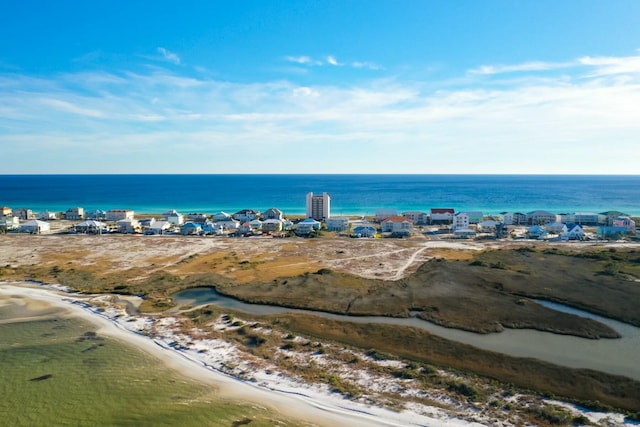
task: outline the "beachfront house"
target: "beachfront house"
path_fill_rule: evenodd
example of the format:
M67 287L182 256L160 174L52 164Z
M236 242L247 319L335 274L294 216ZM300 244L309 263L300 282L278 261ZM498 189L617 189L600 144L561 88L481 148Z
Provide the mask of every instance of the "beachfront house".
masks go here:
M585 232L582 227L582 226L577 224L572 226L569 230L562 234L561 237L564 240L584 240L586 236Z
M186 216L186 221L189 222L196 222L194 223L202 224L208 220L208 216L206 214L202 213L188 213Z
M544 225L549 223L558 221L557 215L553 213L543 210L536 210L527 213L527 225Z
M465 212L459 212L454 214L453 218L452 227L453 230L466 229L470 228L469 227L470 221L468 214Z
M631 216L627 214L619 211L611 210L613 211L608 211L599 213L600 221L601 225L607 225L612 226L614 221L619 217L629 217Z
M243 209L233 214L233 218L236 220L240 221L242 223L251 221L260 217L260 212L256 210L252 209Z
M134 219L134 211L126 209L114 209L106 212L106 221L112 221L116 222L122 220L130 219Z
M604 223L605 217L602 215L596 213L586 212L578 212L574 213L564 213L559 215L560 221L566 224L574 224L591 226L595 226L599 224Z
M4 206L0 207L0 217L8 217L13 215L13 212L11 208L9 207Z
M381 226L381 231L387 233L391 233L392 235L405 236L412 234L413 230L413 222L411 219L405 218L401 216L393 216L386 219L382 221Z
M334 231L338 232L348 230L349 228L349 219L346 217L331 217L326 219L326 224L328 231Z
M410 219L413 221L414 225L424 225L428 224L428 215L426 212L416 211L408 211L402 213L402 216L406 218Z
M20 227L20 222L18 217L16 216L4 216L0 217L0 230L3 231L9 231L18 230Z
M219 235L223 233L223 226L218 223L215 223L207 219L204 223L201 224L201 234L206 235Z
M636 228L636 223L628 216L617 216L613 221L612 225L615 227L619 227L624 228L626 229L628 234L635 234Z
M354 227L353 228L351 233L351 237L360 238L371 238L375 237L377 233L377 228L373 225L362 224Z
M533 239L542 239L547 235L547 231L541 226L539 225L535 225L528 228L526 233L528 238Z
M85 234L100 234L108 232L108 229L106 224L102 222L95 220L86 220L74 226L74 230L78 233Z
M267 219L262 222L262 229L263 233L277 233L282 232L283 228L283 220L279 219Z
M548 224L546 224L545 228L548 232L552 234L561 235L565 233L567 233L568 230L567 225L561 222L552 222Z
M146 229L145 234L150 235L162 235L168 233L174 225L168 221L164 220L155 221Z
M430 224L450 224L452 223L455 210L451 208L430 208L429 220Z
M19 232L26 233L37 234L50 231L50 224L47 222L34 219L24 223L19 227Z
M262 230L262 221L259 220L259 219L255 219L251 221L249 221L249 223L254 231L257 231Z
M375 211L375 221L380 223L384 220L390 217L398 216L398 212L396 209L392 209L386 208L388 209L379 209Z
M142 227L139 221L135 219L127 218L128 219L123 219L116 222L117 230L119 233L126 234L132 234L141 232Z
M42 221L57 220L58 218L57 213L48 211L44 211L40 212L36 218Z
M502 212L499 214L499 218L502 223L506 225L526 225L527 221L527 215L523 213L519 212Z
M304 220L299 222L295 226L295 234L301 236L305 236L309 235L313 232L319 230L321 226L320 222L312 218L308 218Z
M240 222L230 217L227 219L215 221L215 224L221 228L223 230L238 230L240 227Z
M466 239L475 238L477 233L473 230L468 228L460 228L453 231L453 237L456 239Z
M85 218L87 219L102 220L106 220L107 214L106 216L106 211L98 209L94 209L96 210L89 210L85 212Z
M31 209L23 208L13 209L13 215L24 221L28 220L35 219L35 215L33 213Z
M233 219L231 215L223 211L220 211L220 212L213 214L212 217L213 222L227 221Z
M487 233L495 233L497 229L498 222L494 220L487 220L481 222L477 224L477 230L478 232Z
M184 235L198 235L200 234L202 230L202 226L200 224L193 222L187 222L180 227L181 234Z
M263 212L263 220L273 220L271 219L279 220L283 220L284 216L282 211L276 208L269 208Z
M176 211L177 210L170 210L166 212L163 215L164 220L168 222L173 225L177 225L178 226L183 224L184 222L184 216Z
M248 235L253 234L254 230L249 221L246 221L241 224L239 229L238 230L239 233L243 235Z
M85 217L84 208L80 207L75 207L73 208L69 208L64 214L64 218L67 220L83 220Z

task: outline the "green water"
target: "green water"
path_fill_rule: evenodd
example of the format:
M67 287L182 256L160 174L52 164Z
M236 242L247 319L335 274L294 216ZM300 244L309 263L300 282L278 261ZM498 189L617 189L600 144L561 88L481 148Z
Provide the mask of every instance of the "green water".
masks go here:
M253 426L295 425L258 407L226 401L217 397L212 387L181 378L177 373L167 370L160 361L136 349L109 338L85 336L95 330L91 324L75 319L57 318L5 324L0 324L0 426L223 426L246 425ZM6 317L10 307L0 307L0 318Z

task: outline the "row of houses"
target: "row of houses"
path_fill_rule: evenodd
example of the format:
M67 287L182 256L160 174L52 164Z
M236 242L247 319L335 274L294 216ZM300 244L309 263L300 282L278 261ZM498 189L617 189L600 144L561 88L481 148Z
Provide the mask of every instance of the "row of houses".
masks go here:
M45 211L35 214L29 209L12 209L0 206L0 226L7 230L19 230L27 232L41 232L49 230L45 222L57 219L87 220L73 227L76 233L107 232L162 234L171 233L194 234L221 234L227 232L234 232L239 234L278 233L285 231L294 231L300 235L307 235L323 226L319 221L309 218L295 224L285 219L282 211L272 207L263 212L252 209L244 209L232 214L221 211L211 215L200 213L191 213L184 215L174 210L165 211L160 220L152 218L137 220L133 210L123 209L85 211L82 207L74 207L60 213ZM397 236L406 236L412 234L415 225L449 225L455 237L469 238L478 233L503 233L509 225L543 226L546 233L561 234L571 231L569 225L591 226L600 225L599 233L603 236L634 234L636 225L629 216L617 211L597 213L574 213L556 214L542 210L527 212L503 212L493 217L485 217L481 211L456 211L452 208L431 208L429 212L410 211L399 214L394 209L383 209L376 211L375 220L379 225L379 229L373 224L350 221L348 217L328 217L323 220L326 230L340 232L349 231L352 235L369 237L379 232ZM20 220L29 220L21 225Z

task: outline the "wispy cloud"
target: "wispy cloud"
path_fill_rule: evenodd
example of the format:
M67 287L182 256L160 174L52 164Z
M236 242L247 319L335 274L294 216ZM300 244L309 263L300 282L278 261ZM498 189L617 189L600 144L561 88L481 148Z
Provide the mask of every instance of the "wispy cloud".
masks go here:
M601 76L619 74L629 74L640 73L640 54L635 56L617 57L595 56L585 56L571 61L563 62L554 62L532 61L517 64L503 65L483 65L469 70L469 74L495 75L499 74L533 72L540 72L564 69L573 69L577 72L585 73L591 76L597 75Z
M381 67L374 63L370 62L367 62L355 61L351 63L351 66L355 68L365 68L373 70L379 70L382 68Z
M571 62L561 63L534 61L518 64L510 65L483 65L468 71L473 74L496 74L520 72L535 71L546 71L570 67L576 64Z
M635 74L640 73L640 55L635 56L621 57L594 57L586 56L579 59L578 63L582 65L592 67L593 69L593 74L598 75L626 74L630 73Z
M287 56L285 59L290 62L293 62L299 64L314 64L315 62L308 56Z
M640 126L640 78L635 57L586 57L573 61L570 75L564 67L554 74L547 66L528 66L531 78L514 79L508 74L494 73L490 79L467 78L459 85L403 81L396 78L361 80L356 84L315 84L305 79L305 85L283 80L252 82L232 82L185 70L148 69L143 72L86 72L52 76L47 78L0 72L0 145L7 156L25 161L3 164L4 173L21 173L26 171L83 172L79 167L98 172L129 172L288 172L489 173L636 173L640 158L637 142ZM234 154L241 148L241 161L210 162L213 155ZM310 164L308 146L318 147Z
M361 69L379 70L383 68L373 62L363 61L359 61L343 62L339 61L335 55L328 55L320 59L315 59L310 56L302 55L304 56L289 56L285 57L286 61L305 66L323 66L346 67Z
M327 56L326 59L327 64L334 66L340 66L345 65L340 63L339 63L335 57L330 55L331 56Z
M182 62L179 56L175 53L170 51L163 47L158 47L157 50L162 56L163 59L168 62L178 65Z

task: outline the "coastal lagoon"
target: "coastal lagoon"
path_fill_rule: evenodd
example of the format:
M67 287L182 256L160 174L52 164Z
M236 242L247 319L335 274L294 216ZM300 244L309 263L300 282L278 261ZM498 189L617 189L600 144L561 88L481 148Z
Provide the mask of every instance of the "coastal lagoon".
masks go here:
M527 212L542 208L555 213L572 212L597 212L616 210L632 215L640 215L640 176L586 175L0 175L0 205L15 208L29 208L35 211L66 211L69 207L80 206L88 209L129 209L143 213L161 213L173 208L184 213L193 212L211 213L221 211L232 213L246 208L262 210L277 206L287 215L305 215L305 194L327 192L331 195L331 215L374 215L377 209L396 209L400 211L427 211L431 208L449 207L458 210L479 210L486 214L497 214L502 211L516 211Z
M245 420L251 420L251 425L267 426L277 422L269 412L254 405L237 404L217 397L215 387L189 380L169 369L159 360L133 347L110 337L100 335L92 323L67 316L65 311L26 299L5 298L0 300L0 393L0 424L14 427L48 425L67 426L230 426ZM295 425L284 421L279 425Z
M447 328L416 318L397 318L377 316L351 316L268 305L247 303L217 293L214 288L203 287L185 290L172 295L178 306L211 304L259 315L274 315L288 313L304 313L336 320L363 323L379 323L415 327L426 330L433 334L482 349L498 352L517 357L530 357L572 368L585 368L628 377L640 381L640 366L637 362L640 351L640 328L558 304L541 301L539 303L556 310L594 319L609 326L622 336L618 339L602 339L596 340L525 329L506 329L500 333L480 334L451 328Z

